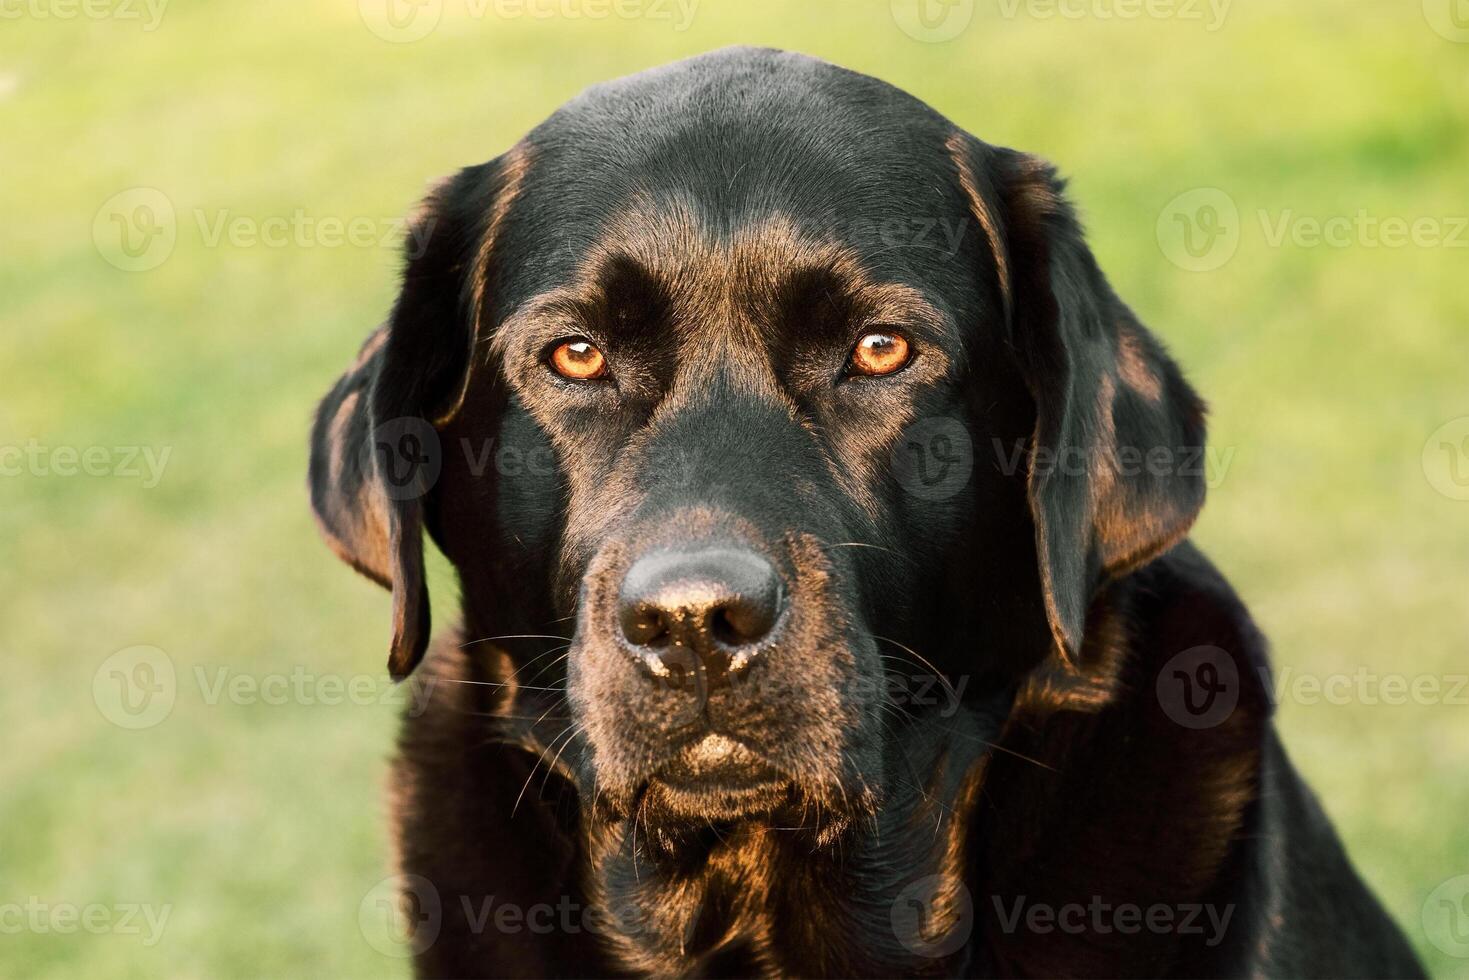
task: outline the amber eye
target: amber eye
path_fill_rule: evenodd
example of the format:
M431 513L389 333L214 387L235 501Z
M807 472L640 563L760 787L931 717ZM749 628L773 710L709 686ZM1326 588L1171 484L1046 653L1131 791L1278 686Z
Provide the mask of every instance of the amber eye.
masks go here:
M910 360L910 346L906 339L898 335L879 332L872 332L861 337L850 355L849 373L868 376L880 376L893 373L902 368Z
M588 341L579 339L574 339L560 342L551 353L550 362L553 369L562 376L572 380L583 381L599 379L606 375L606 363L604 355L597 347Z

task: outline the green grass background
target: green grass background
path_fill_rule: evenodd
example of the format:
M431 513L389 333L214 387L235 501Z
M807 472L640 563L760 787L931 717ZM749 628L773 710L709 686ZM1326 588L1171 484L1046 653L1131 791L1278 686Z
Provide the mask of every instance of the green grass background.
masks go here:
M318 540L302 492L310 409L392 301L398 259L392 247L209 246L194 216L394 218L408 211L431 178L495 155L584 85L734 42L800 49L894 81L988 140L1046 154L1070 174L1100 259L1120 291L1168 342L1213 406L1211 444L1234 453L1196 531L1272 636L1277 663L1299 672L1451 677L1469 672L1469 503L1435 492L1420 458L1430 432L1469 413L1469 248L1270 245L1256 214L1446 218L1469 214L1469 46L1436 34L1417 0L1236 0L1221 27L1177 17L1051 19L980 0L971 25L953 41L923 44L897 29L888 2L702 0L687 31L665 20L471 16L452 0L438 29L417 43L387 43L366 28L355 0L175 0L152 32L135 20L55 17L65 0L39 0L0 27L0 445L172 447L168 470L156 489L125 477L0 476L0 902L172 906L161 942L115 933L0 932L0 976L404 976L404 963L378 953L359 928L358 903L389 870L380 790L397 709L384 705L206 703L193 674L379 676L387 642L387 594L349 573ZM1424 935L1422 903L1438 883L1469 872L1469 705L1354 702L1346 705L1282 703L1285 738L1368 878L1438 976L1469 975L1469 962L1438 951ZM140 732L114 727L93 703L93 674L112 652L142 643L164 649L179 671L179 697L166 721ZM91 230L102 203L135 185L160 189L178 211L177 247L156 270L126 273L104 262ZM1192 187L1223 188L1243 215L1238 253L1214 272L1188 272L1167 261L1154 230L1165 204ZM453 586L440 563L435 572L441 611Z

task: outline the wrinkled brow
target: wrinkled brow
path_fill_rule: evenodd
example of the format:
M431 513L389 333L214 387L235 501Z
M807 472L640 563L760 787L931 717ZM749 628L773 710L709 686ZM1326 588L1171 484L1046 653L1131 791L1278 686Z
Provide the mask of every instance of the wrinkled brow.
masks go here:
M692 204L677 199L655 203L639 198L609 222L572 274L570 284L532 297L504 323L492 342L494 353L526 355L570 333L624 348L717 341L733 342L747 351L773 350L789 343L850 345L862 331L883 328L903 330L933 350L957 354L961 339L952 318L915 286L879 278L861 258L861 247L826 235L807 234L791 216L778 213L748 222L725 235L711 235Z
M716 310L676 291L676 285L628 257L619 257L615 269L532 297L507 319L491 341L493 353L502 355L535 339L548 342L569 334L583 334L595 340L627 342L664 336L671 330L682 333L713 320L744 321L768 341L776 341L785 325L795 325L806 340L846 342L853 331L895 327L929 343L957 343L959 338L951 317L911 285L849 276L844 269L823 264L770 271L766 276L746 278Z

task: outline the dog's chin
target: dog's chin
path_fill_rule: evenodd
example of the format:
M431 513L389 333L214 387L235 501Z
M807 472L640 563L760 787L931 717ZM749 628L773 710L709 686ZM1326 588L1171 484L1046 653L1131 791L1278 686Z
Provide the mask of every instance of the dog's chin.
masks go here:
M806 787L743 743L722 735L710 734L683 746L626 794L624 807L614 802L625 794L610 793L603 800L614 805L608 816L615 820L636 819L656 842L674 850L712 831L717 837L740 827L768 826L796 832L809 828L814 844L838 834L848 823L834 807L817 805L813 801L831 796Z
M669 829L727 823L768 817L791 806L796 791L789 781L772 774L770 778L754 782L726 783L715 782L690 784L666 781L655 777L648 782L643 794L641 814L649 824Z
M650 822L668 825L695 823L727 822L769 815L791 803L796 793L791 780L746 745L720 734L709 734L681 747L674 756L651 775L642 791L641 812Z
M802 777L743 740L722 734L704 733L671 748L663 758L640 772L627 772L622 779L608 778L611 774L590 769L583 797L592 801L591 818L601 825L624 828L651 855L675 861L690 859L717 847L779 831L781 839L814 851L836 845L851 828L861 824L876 812L878 797L869 786L843 787L836 783Z

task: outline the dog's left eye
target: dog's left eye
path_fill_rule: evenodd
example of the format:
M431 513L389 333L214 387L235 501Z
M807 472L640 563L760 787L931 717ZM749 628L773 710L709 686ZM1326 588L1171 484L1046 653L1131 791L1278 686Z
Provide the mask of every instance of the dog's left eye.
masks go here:
M569 380L582 381L596 380L605 377L607 372L605 355L593 344L582 338L573 338L561 342L552 350L549 360L550 366L556 373Z
M894 333L872 332L861 336L849 357L848 373L865 376L881 376L894 373L906 365L911 357L911 348L906 338Z

